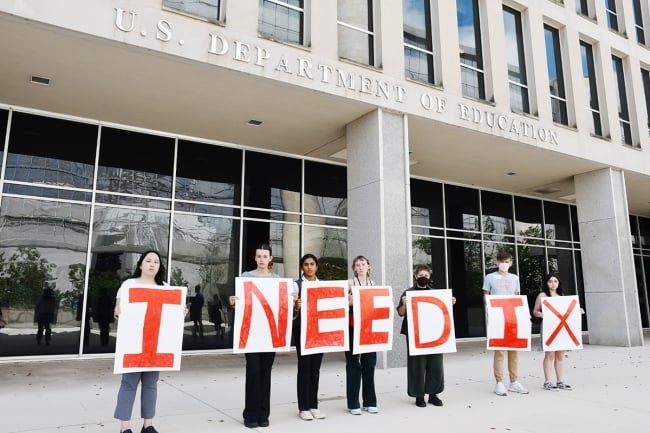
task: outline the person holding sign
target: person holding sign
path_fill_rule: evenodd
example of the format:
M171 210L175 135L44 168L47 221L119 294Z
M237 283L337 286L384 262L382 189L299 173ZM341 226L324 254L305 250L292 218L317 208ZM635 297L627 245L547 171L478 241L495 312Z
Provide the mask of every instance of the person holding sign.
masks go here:
M426 407L425 394L429 395L428 402L435 406L442 406L443 403L438 396L444 389L444 378L443 357L442 353L421 355L411 355L409 349L408 338L407 298L406 293L410 291L419 290L434 290L429 286L432 270L427 264L419 264L415 266L414 277L415 284L411 287L402 293L397 309L398 315L404 318L402 324L400 333L407 336L407 392L409 396L416 398L415 406L422 407ZM456 299L452 296L452 305Z
M512 257L510 253L501 250L497 255L497 262L498 270L487 275L484 280L482 288L484 295L520 295L520 285L518 275L507 272L512 264ZM524 394L530 393L518 380L518 352L513 350L508 350L508 369L510 381L508 391ZM496 382L494 393L500 396L507 396L507 392L503 382L503 373L505 350L494 350L493 367L494 375Z
M564 350L546 351L543 362L544 380L543 388L546 390L572 390L571 386L567 384L562 380L563 374L563 370ZM553 274L548 274L544 280L544 285L541 292L537 296L533 310L533 315L543 320L542 303L543 299L547 297L555 297L564 295L561 281L557 275ZM550 379L553 368L555 370L556 380L556 384L553 384ZM543 341L543 337L540 326L540 341ZM585 311L581 309L582 315Z
M141 433L158 433L152 424L155 415L157 396L157 382L159 378L159 371L143 371L141 372L129 372L123 373L115 410L114 417L120 420L120 433L132 433L130 422L138 384L141 383L141 415L144 421ZM114 311L114 318L118 320L121 313L120 304L120 298L129 287L140 284L167 285L164 281L165 269L161 262L160 254L156 251L150 249L139 256L133 276L122 283L117 293Z
M377 399L375 391L374 376L377 357L376 352L371 352L353 355L353 347L354 325L352 308L350 305L349 322L349 327L350 349L345 351L346 365L346 388L347 404L349 412L353 415L361 415L362 411L359 402L359 392L362 387L363 408L369 413L374 414L378 413L377 403ZM375 284L370 277L370 262L365 256L356 256L352 263L352 268L354 276L348 280L350 291L352 286L372 286ZM352 299L350 294L349 304L352 305Z
M307 421L315 419L325 419L327 415L318 409L318 393L320 370L323 357L323 353L319 353L304 355L301 354L301 345L300 341L301 333L301 317L300 312L302 304L301 296L302 284L305 281L317 281L318 259L312 254L305 254L300 261L301 277L294 282L294 291L298 297L295 302L294 313L293 328L292 328L298 361L297 372L297 394L299 413L300 418Z
M246 361L245 406L243 411L244 425L249 428L269 427L271 383L271 372L276 352L249 352L245 354ZM261 244L256 247L255 254L256 269L242 273L241 277L264 278L281 278L278 274L273 273L272 252L271 247L267 244ZM235 306L236 296L229 296L230 306Z

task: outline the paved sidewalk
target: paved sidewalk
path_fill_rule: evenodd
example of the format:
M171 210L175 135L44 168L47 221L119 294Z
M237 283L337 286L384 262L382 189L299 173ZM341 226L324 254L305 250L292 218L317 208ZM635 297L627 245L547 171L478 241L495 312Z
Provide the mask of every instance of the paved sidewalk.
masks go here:
M263 432L267 433L320 432L403 432L414 427L444 433L507 432L514 433L637 432L650 431L650 346L623 348L585 345L583 350L568 353L565 363L565 381L573 386L573 391L546 391L542 389L542 351L520 353L520 381L531 390L529 395L511 394L504 398L493 394L492 355L482 342L459 342L457 353L445 355L446 389L440 396L444 402L444 407L417 408L406 394L406 368L379 369L375 372L380 414L353 416L346 412L344 358L342 353L325 355L320 382L321 410L329 415L326 420L303 421L298 418L295 385L296 362L295 353L278 354L274 365L270 427L251 430L243 426L241 417L244 387L244 358L240 355L189 355L183 357L181 372L163 372L159 385L158 412L154 425L162 433ZM120 380L112 371L113 359L76 360L0 363L0 432L5 433L118 433L120 424L112 416ZM140 429L141 419L133 418L134 432ZM137 402L133 414L140 414Z

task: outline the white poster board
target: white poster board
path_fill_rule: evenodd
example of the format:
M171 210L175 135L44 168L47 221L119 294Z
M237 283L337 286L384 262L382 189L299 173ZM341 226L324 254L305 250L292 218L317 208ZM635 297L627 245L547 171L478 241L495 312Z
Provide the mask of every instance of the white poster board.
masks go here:
M527 297L522 295L486 295L487 333L487 349L494 350L530 351L531 333L531 327L530 312L528 306Z
M581 312L578 295L564 296L548 297L542 298L542 311L543 315L542 328L542 346L544 351L576 350L583 349L581 331Z
M180 370L185 311L185 303L187 288L182 287L140 284L124 288L120 296L120 315L118 321L114 373L150 371Z
M300 345L302 355L321 353L347 351L349 344L349 316L348 283L345 279L341 281L303 281L301 289L301 322Z
M235 277L235 293L236 297L233 336L233 353L262 352L281 352L290 350L291 340L291 323L293 315L293 281L288 278L259 278Z
M379 351L386 351L392 349L394 325L393 327L394 307L391 286L353 286L352 291L354 320L353 355Z
M406 292L406 312L408 332L409 355L420 355L457 352L453 318L452 293L450 289L435 290L412 290Z

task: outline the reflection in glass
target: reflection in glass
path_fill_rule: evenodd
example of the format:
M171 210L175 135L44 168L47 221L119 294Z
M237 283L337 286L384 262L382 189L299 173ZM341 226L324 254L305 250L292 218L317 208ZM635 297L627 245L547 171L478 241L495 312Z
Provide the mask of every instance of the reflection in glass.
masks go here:
M304 17L303 0L259 0L258 32L262 34L270 36L279 40L299 44L303 44L303 33Z
M559 31L552 27L545 25L544 30L546 48L547 68L549 83L549 91L551 99L552 116L554 122L566 125L568 124L567 104L566 99L561 54Z
M639 226L640 240L640 245L642 249L646 250L650 250L650 218L642 217L638 217Z
M446 215L447 228L474 231L480 231L479 220L479 211L478 190L474 189L451 185L445 185Z
M171 198L171 186L174 156L174 140L170 138L137 132L105 127L101 129L101 138L98 173L97 178L97 189L114 193L124 193L163 198Z
M479 0L457 0L457 17L459 37L459 42L462 88L464 95L480 99L485 99L484 69L483 70L482 47L479 8Z
M442 184L434 182L428 182L415 179L411 179L410 189L411 199L411 220L413 226L419 226L444 227L443 208Z
M163 5L170 8L193 15L204 18L211 21L219 21L220 0L163 0Z
M240 192L242 161L242 150L221 147L204 143L193 142L179 139L178 147L175 196L179 199L210 203L238 205L240 201Z
M515 196L514 200L515 206L515 214L516 218L515 225L515 230L517 235L529 238L543 238L542 227L542 202L539 200Z
M83 294L84 274L79 265L85 263L90 213L87 205L8 197L4 197L0 211L0 306L3 318L8 324L0 330L0 356L20 356L54 354L78 354L81 317L77 320L78 300ZM36 308L46 289L51 289L55 302L45 301ZM37 317L41 311L41 332L37 333ZM39 345L37 335L41 336Z
M94 125L23 113L13 111L7 158L6 180L53 185L59 187L66 187L88 189L92 189L98 127Z
M317 256L319 260L318 278L322 280L346 280L348 277L347 254L347 230L333 227L318 227L305 225L303 230L304 242L304 253L311 253ZM287 263L287 267L298 269L299 266L298 261L294 264Z
M485 322L485 313L483 300L482 285L484 276L482 270L482 253L481 242L457 240L447 240L447 247L449 286L457 300L454 310L455 333L458 338L473 337L481 337L486 335Z
M305 214L325 215L339 217L347 217L347 172L346 167L326 164L310 161L305 161L304 166L304 210Z
M433 45L432 34L430 4L429 0L405 0L403 3L403 20L405 75L408 78L426 83L434 83Z
M571 228L569 218L569 210L568 205L554 202L544 201L544 206L545 232L547 240L562 240L571 241ZM551 241L548 245L554 245Z
M504 29L505 33L507 62L510 93L511 109L516 112L521 112L530 113L528 93L528 88L525 59L522 27L521 18L521 13L504 5L503 9Z
M232 341L232 312L227 308L229 296L234 294L234 280L238 276L239 244L239 221L227 218L196 215L177 214L174 219L173 246L170 271L175 284L189 287L188 296L193 296L195 288L199 285L204 301L202 318L204 327L204 339L198 340L192 337L192 330L189 326L185 331L183 349L194 349L223 348L231 347ZM221 317L222 321L210 320ZM214 304L213 311L208 309Z
M418 236L413 236L412 244L413 264L427 264L431 266L432 270L431 278L433 287L440 288L447 288L445 265L445 241L441 238L437 238Z
M483 230L485 239L503 242L513 242L513 211L512 196L486 191L481 191L482 230Z
M245 160L244 205L257 208L299 212L300 208L301 174L301 160L254 152L247 152Z
M543 247L524 245L518 245L517 249L518 267L516 273L519 275L521 294L526 295L528 299L528 305L531 312L537 295L542 288L544 279L547 272L545 252Z
M374 48L373 17L372 0L337 0L338 36L338 49L339 57L343 58L367 65L374 66Z
M574 295L578 294L576 288L574 273L573 253L570 249L548 248L547 253L548 258L547 260L549 273L555 273L559 275L562 281L565 294L570 295Z

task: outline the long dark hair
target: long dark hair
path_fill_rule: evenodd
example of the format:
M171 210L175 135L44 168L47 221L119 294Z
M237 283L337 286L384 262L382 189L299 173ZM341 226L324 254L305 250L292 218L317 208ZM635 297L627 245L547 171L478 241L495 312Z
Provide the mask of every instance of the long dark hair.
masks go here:
M255 251L260 250L269 251L269 255L272 257L272 251L271 246L265 243L262 243L255 246ZM271 259L271 260L267 266L269 271L272 272L273 270L273 259Z
M318 261L317 257L314 254L308 253L302 256L300 260L300 272L302 275L302 267L304 263L307 259L313 259L316 265L317 268L318 266Z
M546 295L550 297L552 295L551 294L548 287L548 281L553 277L557 279L558 281L557 294L561 296L564 295L563 291L562 282L558 275L553 273L550 273L545 276L543 285L542 290Z
M142 273L141 266L145 258L148 254L153 253L157 255L159 259L160 265L159 269L157 273L154 278L156 284L160 285L164 285L165 268L162 262L162 259L159 253L155 250L148 250L141 254L137 262L136 267L132 276L132 278L139 278Z

